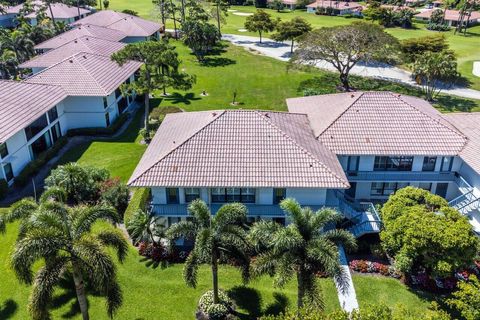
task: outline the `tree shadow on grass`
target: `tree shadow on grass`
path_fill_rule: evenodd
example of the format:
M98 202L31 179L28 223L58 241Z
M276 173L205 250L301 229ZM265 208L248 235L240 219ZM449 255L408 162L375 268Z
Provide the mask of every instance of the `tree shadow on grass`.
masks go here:
M454 112L452 111L470 112L477 106L476 103L471 100L469 100L464 98L453 96L441 95L436 98L436 104L441 108L447 111Z
M286 309L289 303L289 301L286 295L282 293L278 292L274 292L273 295L275 301L267 306L263 313L266 315L278 315L281 313L285 312Z
M192 92L185 93L183 96L180 92L175 92L170 95L161 98L163 101L168 102L172 104L182 104L189 105L194 101L201 100L201 98L199 97L195 97L195 94Z
M285 311L289 302L285 294L278 292L273 293L274 302L271 303L266 306L265 310L262 310L262 298L260 292L256 289L243 286L236 286L228 290L228 295L233 299L238 307L246 311L247 313L243 313L237 312L237 316L242 320L247 320L256 319L261 316L268 315L277 315Z
M232 59L223 57L207 57L202 61L201 65L203 66L210 67L224 67L230 65L236 64L236 61Z
M18 305L15 301L11 299L7 299L1 306L0 304L0 319L11 319L16 312L17 312L18 306Z

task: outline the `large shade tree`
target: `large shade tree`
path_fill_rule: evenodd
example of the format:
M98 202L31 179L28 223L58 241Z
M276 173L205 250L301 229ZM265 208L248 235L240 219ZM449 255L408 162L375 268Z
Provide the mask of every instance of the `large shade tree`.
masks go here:
M277 25L277 33L273 34L272 38L277 41L291 41L291 53L293 53L294 43L295 41L312 30L311 26L306 20L301 17L296 17L289 21L279 22Z
M289 224L285 226L269 221L258 221L252 227L250 233L251 240L260 253L252 265L253 275L257 276L265 274L275 275L274 282L276 286L282 287L295 276L297 281L297 308L303 307L304 303L321 308L323 307L322 295L316 281L316 274L321 273L337 278L339 284L345 287L345 275L340 265L338 245L342 245L347 249L351 250L356 248L356 241L353 235L347 231L328 227L341 220L341 215L336 211L329 209L322 209L315 212L307 207L302 207L293 199L285 199L280 204L281 208L285 211Z
M274 31L279 20L274 20L270 14L263 10L258 10L252 15L247 17L244 25L247 30L251 32L258 32L259 36L259 42L262 43L262 35L267 32L271 32Z
M89 320L86 283L92 289L106 297L107 312L111 318L122 303L122 293L116 277L116 266L107 249L111 247L116 250L117 257L122 263L128 251L128 244L120 231L108 228L96 232L92 232L92 227L97 221L102 220L113 222L121 222L114 208L106 206L81 206L69 207L63 202L66 198L66 192L60 189L52 189L42 196L40 203L30 200L24 200L15 205L10 215L10 220L17 219L22 219L20 232L11 257L11 266L20 282L33 285L28 306L29 311L33 319L49 319L50 315L48 310L55 287L68 278L69 273L73 276L73 283L83 320ZM38 269L33 267L41 260L44 265Z
M195 76L190 75L180 69L180 60L174 47L169 44L166 40L160 41L152 41L140 42L128 45L120 51L113 54L111 59L122 65L130 60L144 63L135 81L122 87L124 95L134 92L138 94L144 95L145 113L145 129L148 129L148 118L150 107L150 94L155 90L162 90L166 95L166 88L171 87L175 89L186 90L190 89L196 80Z
M195 200L189 205L188 209L190 214L193 219L190 221L182 221L171 226L167 232L168 238L173 239L181 238L192 239L195 241L194 247L187 258L184 268L184 279L187 285L192 287L196 287L198 270L200 264L205 263L211 266L214 297L214 303L219 303L218 268L219 262L232 258L237 261L237 266L241 269L243 282L247 282L249 278L249 246L247 240L247 234L244 226L246 222L247 209L243 204L235 203L223 205L213 217L206 203L201 200Z
M352 68L360 62L384 61L388 62L392 62L397 59L398 42L395 38L384 31L382 27L371 23L359 22L355 22L348 25L330 27L326 27L312 31L302 38L298 43L298 47L292 59L293 63L299 65L316 65L320 63L326 62L330 64L339 72L341 84L346 91L350 91L349 75Z

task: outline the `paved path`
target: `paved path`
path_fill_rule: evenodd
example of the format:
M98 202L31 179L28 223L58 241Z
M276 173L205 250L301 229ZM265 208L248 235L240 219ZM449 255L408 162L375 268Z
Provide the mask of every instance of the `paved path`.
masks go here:
M339 251L340 257L341 267L346 276L345 283L342 289L342 285L335 279L334 279L337 290L339 301L341 306L344 311L350 312L354 310L359 308L358 302L356 297L356 293L354 287L350 271L344 250L343 246L339 246Z
M223 39L231 42L236 45L244 47L258 52L262 54L279 60L286 61L290 60L290 43L275 42L275 41L265 38L262 39L262 43L259 43L259 38L250 36L241 35L225 34ZM368 77L372 77L391 81L400 82L409 85L419 87L411 78L411 73L396 67L381 63L373 64L358 64L352 68L351 73L357 75ZM446 88L442 90L443 93L467 98L480 99L480 91L461 87L455 87L451 88ZM317 63L317 67L333 71L337 71L328 62Z

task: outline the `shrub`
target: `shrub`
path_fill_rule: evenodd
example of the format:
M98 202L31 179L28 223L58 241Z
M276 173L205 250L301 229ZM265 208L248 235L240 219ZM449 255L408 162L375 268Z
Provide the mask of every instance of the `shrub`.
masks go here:
M113 134L116 132L125 124L129 117L129 113L123 113L108 127L102 127L82 128L72 129L68 130L67 135L68 137L77 136L108 136Z
M149 118L149 119L154 120L162 121L166 114L173 113L178 113L183 111L179 108L175 106L165 106L163 107L159 106L154 108L150 111Z
M203 294L199 301L198 306L198 310L204 314L208 315L208 319L214 320L218 320L225 319L228 315L234 311L234 306L233 301L229 298L227 294L220 290L219 291L219 303L215 304L213 301L214 297L213 289Z
M439 52L443 51L448 50L449 46L446 40L445 35L441 34L432 35L423 37L407 39L401 42L401 50L404 55L406 62L410 63L414 61L416 57L423 54L428 51L429 52Z
M8 184L6 180L4 179L0 179L0 200L4 198L6 195L8 191Z
M141 210L146 211L147 207L146 209L147 204L150 194L150 189L146 188L139 188L134 191L134 192L128 205L124 213L124 223L128 225L128 222L138 210Z
M50 160L58 153L60 149L64 147L68 141L66 137L60 137L57 141L51 148L41 154L34 160L27 164L24 168L15 178L15 185L20 187L25 186L29 182L30 178L41 170L46 163Z
M106 203L114 207L117 211L120 216L124 216L123 215L128 205L129 195L129 190L127 186L121 182L119 178L109 179L103 182L100 187L101 197L101 201Z

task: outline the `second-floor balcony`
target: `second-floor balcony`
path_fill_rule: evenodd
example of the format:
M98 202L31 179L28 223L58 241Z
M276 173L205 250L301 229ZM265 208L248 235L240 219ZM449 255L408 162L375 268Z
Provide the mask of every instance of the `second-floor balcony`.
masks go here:
M451 182L455 181L456 176L455 172L435 172L413 171L350 171L346 173L349 181L353 182L364 181L373 181L396 182L407 182L411 181L422 182Z

